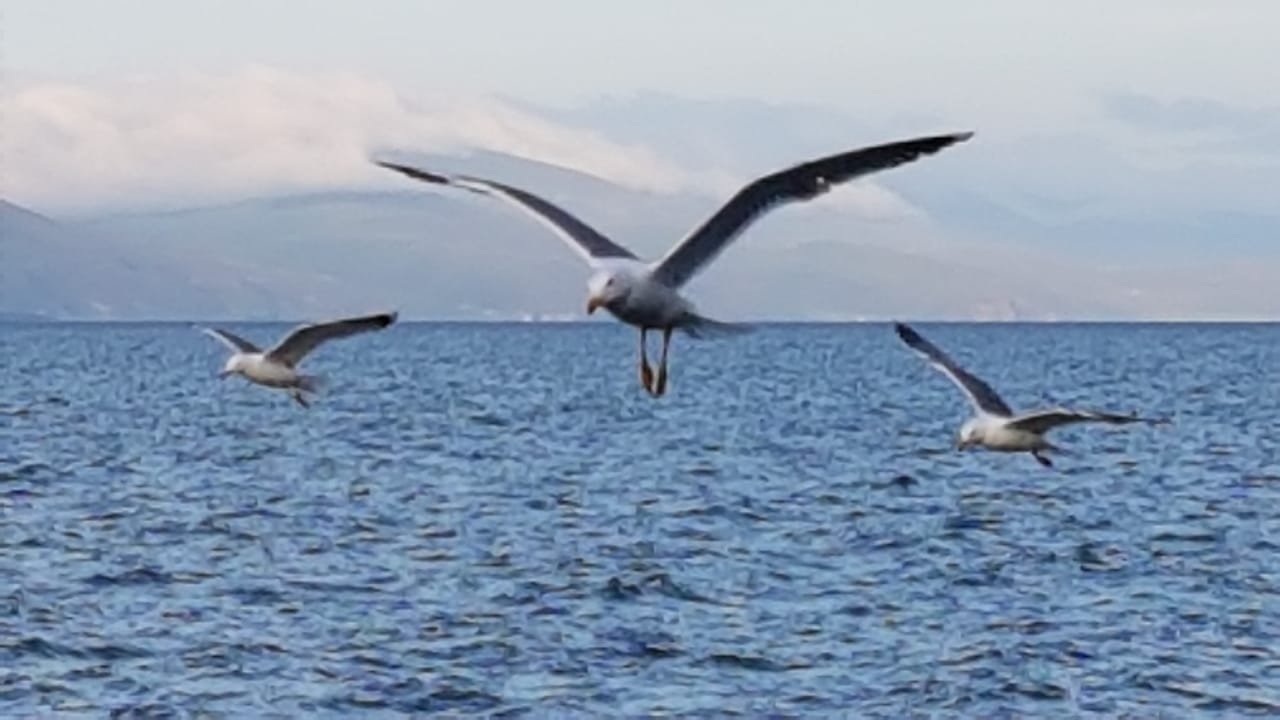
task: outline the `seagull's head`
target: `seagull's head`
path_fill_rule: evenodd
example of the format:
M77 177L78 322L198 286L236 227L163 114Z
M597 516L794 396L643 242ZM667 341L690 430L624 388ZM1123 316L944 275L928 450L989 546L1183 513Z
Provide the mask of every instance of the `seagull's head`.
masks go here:
M246 358L243 354L237 353L227 359L223 369L217 376L221 379L225 379L233 375L239 374L243 374L247 365Z
M980 444L982 433L978 423L973 420L964 423L959 432L956 439L956 450L963 450Z
M601 272L592 277L588 284L587 314L591 314L600 307L610 308L626 299L631 289L631 277L624 272L617 271L613 272Z

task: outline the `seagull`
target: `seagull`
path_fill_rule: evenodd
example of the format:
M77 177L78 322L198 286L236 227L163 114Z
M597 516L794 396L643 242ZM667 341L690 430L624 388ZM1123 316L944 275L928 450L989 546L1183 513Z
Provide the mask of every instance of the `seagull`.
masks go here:
M254 383L269 387L289 390L294 400L303 407L310 407L304 393L318 391L318 377L300 374L296 367L302 359L324 342L357 334L386 328L396 320L398 314L393 312L298 326L270 349L263 351L252 343L226 330L204 327L203 332L220 341L233 352L218 377L223 379L237 374Z
M786 203L810 200L828 191L833 186L867 174L905 164L972 137L971 131L919 138L851 150L800 164L759 178L744 186L722 207L656 262L647 263L560 207L532 193L499 182L473 177L444 175L401 164L374 160L377 165L430 184L447 185L498 198L537 220L567 243L594 271L588 283L587 315L603 308L624 323L640 329L640 382L653 398L666 393L668 351L673 332L678 329L694 337L718 331L742 329L702 316L679 290L752 223L768 211ZM661 356L655 374L647 358L646 337L650 330L662 332Z
M1127 424L1141 422L1156 423L1161 422L1131 415L1120 415L1091 411L1082 411L1057 408L1016 414L987 383L965 370L940 349L905 324L895 323L895 331L905 343L956 384L968 398L976 414L962 425L955 446L961 450L975 446L1003 452L1029 452L1042 466L1051 467L1052 463L1044 453L1062 451L1044 438L1044 434L1059 426L1085 422L1097 422L1113 424Z

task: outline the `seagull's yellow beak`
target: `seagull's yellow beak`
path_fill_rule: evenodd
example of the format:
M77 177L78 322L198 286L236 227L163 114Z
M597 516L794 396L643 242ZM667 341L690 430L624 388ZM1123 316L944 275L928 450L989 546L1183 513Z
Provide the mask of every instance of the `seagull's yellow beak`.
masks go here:
M589 297L587 304L587 314L590 315L594 313L598 308L604 305L604 301L598 296L593 295Z

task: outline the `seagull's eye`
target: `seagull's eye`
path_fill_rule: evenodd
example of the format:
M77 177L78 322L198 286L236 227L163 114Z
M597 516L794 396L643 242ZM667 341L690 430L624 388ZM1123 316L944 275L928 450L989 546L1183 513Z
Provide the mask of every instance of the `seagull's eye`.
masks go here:
M611 287L615 284L615 280L611 277L612 278L608 278L606 282L605 287Z

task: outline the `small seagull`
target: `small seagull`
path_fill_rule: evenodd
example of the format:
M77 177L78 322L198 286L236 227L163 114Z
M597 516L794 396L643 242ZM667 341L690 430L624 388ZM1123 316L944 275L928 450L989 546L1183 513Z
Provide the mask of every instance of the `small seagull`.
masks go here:
M943 373L965 393L977 414L962 425L955 446L961 450L975 446L1003 452L1029 452L1043 466L1052 467L1046 452L1062 452L1044 439L1044 434L1059 426L1084 422L1099 422L1113 424L1127 424L1141 422L1157 424L1164 422L1130 415L1120 415L1091 411L1080 411L1057 408L1016 414L989 385L960 366L946 354L904 323L895 323L895 331L905 343Z
M225 344L233 353L218 376L223 379L237 374L256 384L290 391L294 400L303 407L310 407L304 393L314 393L318 391L319 377L300 374L296 366L307 355L324 342L357 334L386 328L397 319L397 313L385 313L299 326L282 339L274 348L264 351L252 343L228 331L214 328L202 328L203 332Z
M592 267L594 273L588 283L587 314L603 308L623 322L640 329L640 381L652 397L664 395L667 384L667 355L673 331L681 330L695 337L712 332L742 329L700 315L678 290L706 266L759 217L782 204L811 200L839 184L869 174L908 163L970 138L973 133L965 132L912 139L852 150L810 161L758 178L740 189L727 203L656 262L647 263L560 207L529 192L492 180L463 176L450 176L390 162L374 161L377 165L427 183L450 186L495 197L516 207L558 235ZM661 355L655 376L647 358L646 337L650 330L662 331Z

